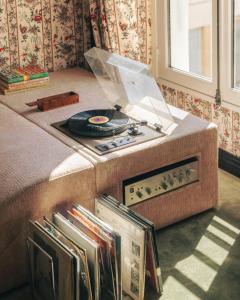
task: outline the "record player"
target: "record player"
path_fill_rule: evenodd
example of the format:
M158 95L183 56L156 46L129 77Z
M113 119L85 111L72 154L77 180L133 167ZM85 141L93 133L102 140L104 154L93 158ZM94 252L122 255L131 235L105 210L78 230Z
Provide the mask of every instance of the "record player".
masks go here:
M102 108L84 111L81 111L66 120L51 125L66 134L99 155L103 155L107 153L168 135L175 129L177 125L174 120L155 80L151 74L147 65L98 48L93 48L84 54L105 95L104 103Z

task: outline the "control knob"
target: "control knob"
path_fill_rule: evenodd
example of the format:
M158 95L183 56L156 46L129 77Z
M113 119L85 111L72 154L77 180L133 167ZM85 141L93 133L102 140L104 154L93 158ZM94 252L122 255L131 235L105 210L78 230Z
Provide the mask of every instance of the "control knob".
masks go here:
M178 180L180 184L182 183L184 178L184 175L181 169L178 175Z
M137 191L136 194L139 198L142 198L143 195L141 191Z
M174 181L172 177L169 175L168 176L168 182L172 187L174 185Z
M145 190L149 196L152 192L152 191L150 187L146 187Z
M191 174L195 172L195 171L196 170L187 168L185 172L186 173L186 177L190 177Z
M167 185L163 180L160 184L161 187L165 190L167 190L168 186Z

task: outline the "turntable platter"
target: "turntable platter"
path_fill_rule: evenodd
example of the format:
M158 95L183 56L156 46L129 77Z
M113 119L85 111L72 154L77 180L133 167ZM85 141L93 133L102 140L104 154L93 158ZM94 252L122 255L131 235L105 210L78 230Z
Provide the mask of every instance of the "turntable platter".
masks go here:
M127 115L119 111L112 109L102 109L100 110L91 110L78 113L74 115L68 120L66 125L69 130L73 133L78 136L93 137L103 137L110 136L121 133L127 129L128 125L129 119Z

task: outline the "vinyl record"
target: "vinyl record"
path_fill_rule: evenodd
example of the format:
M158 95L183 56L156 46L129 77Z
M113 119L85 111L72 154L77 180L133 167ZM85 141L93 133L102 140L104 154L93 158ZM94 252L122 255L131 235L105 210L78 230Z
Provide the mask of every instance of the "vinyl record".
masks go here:
M110 136L121 133L127 129L129 119L127 115L119 111L112 109L103 109L99 110L92 110L81 112L73 116L68 120L67 125L68 129L75 134L79 136L92 137L103 137Z

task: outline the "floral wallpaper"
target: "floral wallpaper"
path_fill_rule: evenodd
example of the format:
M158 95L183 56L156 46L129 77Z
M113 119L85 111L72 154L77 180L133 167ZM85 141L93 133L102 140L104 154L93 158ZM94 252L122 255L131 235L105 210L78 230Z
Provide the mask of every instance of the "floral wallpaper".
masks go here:
M96 46L107 49L146 63L151 63L151 37L150 4L149 0L44 0L0 0L0 69L12 67L19 65L22 66L29 64L38 64L46 68L51 71L69 67L84 63L83 53L93 46L93 41Z
M17 65L37 64L47 67L50 71L73 66L79 63L83 62L83 53L91 47L91 33L88 28L90 23L88 1L76 0L0 0L0 70L3 68L13 67Z
M239 157L240 157L240 113L229 109L223 106L217 106L204 99L195 97L187 93L172 88L165 85L161 85L161 89L165 98L169 104L176 106L186 111L190 112L199 117L215 123L218 125L219 139L219 147Z
M98 0L88 0L90 4L90 15L94 38L96 46L131 58L149 64L151 63L151 31L150 10L151 0L104 0L106 1Z

